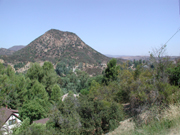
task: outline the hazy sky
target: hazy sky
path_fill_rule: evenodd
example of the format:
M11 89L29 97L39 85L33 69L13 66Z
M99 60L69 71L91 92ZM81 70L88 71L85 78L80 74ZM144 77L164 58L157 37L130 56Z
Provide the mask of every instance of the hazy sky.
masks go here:
M180 27L179 0L0 0L0 48L8 48L15 45L27 45L32 41L52 28L76 33L85 43L103 54L124 55L148 55L148 52L152 50L152 48L157 48L164 44ZM167 55L176 55L180 56L180 31L167 43Z

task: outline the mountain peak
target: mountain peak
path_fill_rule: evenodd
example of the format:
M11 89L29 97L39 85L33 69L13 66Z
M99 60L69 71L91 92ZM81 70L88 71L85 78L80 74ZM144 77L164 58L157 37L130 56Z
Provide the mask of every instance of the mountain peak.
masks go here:
M46 33L45 31L45 35L48 34L54 35L59 34L70 34L77 35L75 33L67 31L63 31L56 29L52 29L48 30Z
M53 31L62 32L67 32L69 31L64 31L56 29L51 29L46 32L55 32Z
M58 29L50 29L50 30L46 32L41 36L29 44L30 45L35 44L42 48L45 47L45 48L60 47L64 47L77 44L84 46L85 44L77 35L71 32L56 30ZM37 49L37 46L36 47Z
M55 29L50 29L50 30L44 33L44 34L37 38L29 44L24 48L14 53L12 56L6 57L6 61L11 62L23 62L27 63L28 62L45 61L49 61L55 64L56 64L61 61L65 62L68 65L72 65L76 66L80 63L84 65L93 65L100 69L99 73L101 69L101 63L105 63L111 59L105 56L93 49L82 41L77 35L71 32L62 31ZM94 69L90 67L88 70L91 72Z

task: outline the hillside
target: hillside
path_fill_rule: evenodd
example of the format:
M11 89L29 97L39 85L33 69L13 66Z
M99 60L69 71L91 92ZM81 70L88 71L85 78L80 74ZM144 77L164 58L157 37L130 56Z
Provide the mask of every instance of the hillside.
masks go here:
M2 48L0 48L0 55L11 55L15 52L13 51L8 49Z
M0 48L0 55L12 55L14 52L19 50L25 47L26 46L21 45L19 46L14 46L8 49L2 48Z
M1 59L8 63L12 63L15 64L23 62L25 64L29 62L36 62L49 61L53 63L55 65L59 62L64 62L68 65L78 66L80 64L83 69L88 72L97 72L98 70L99 74L102 70L103 65L104 65L111 59L107 57L98 52L86 44L75 34L71 32L66 32L53 29L51 29L33 41L25 47L22 49L16 52L12 55L10 56L2 56ZM122 60L118 60L119 63Z

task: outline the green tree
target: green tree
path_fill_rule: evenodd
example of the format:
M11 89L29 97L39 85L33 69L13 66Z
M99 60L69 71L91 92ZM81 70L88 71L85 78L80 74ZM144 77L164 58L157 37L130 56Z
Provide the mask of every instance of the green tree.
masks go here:
M141 72L141 67L142 66L138 65L135 70L134 73L134 80L136 80L139 76Z
M53 65L51 62L46 62L48 61L44 62L43 66L42 67L44 71L44 73L45 71L47 75L47 71L48 72L52 70L54 70Z
M81 89L83 89L87 88L89 76L86 72L82 71L77 71L77 77L78 75L79 84L77 81L78 85L77 83L78 87L77 92L80 92Z
M65 63L63 62L59 62L56 67L56 73L60 76L64 76L68 74L70 70L71 69L67 68Z
M8 66L5 70L4 68L3 74L0 74L0 82L1 80L0 89L0 93L1 97L0 95L1 101L0 101L1 103L0 104L5 106L6 105L11 108L15 109L19 106L20 102L18 96L18 94L21 95L21 93L16 87L16 86L19 82L18 80L18 76L16 76L14 72L10 66Z
M99 100L95 98L90 98L86 96L82 95L79 99L80 105L79 109L80 109L79 113L81 117L81 121L83 129L81 132L83 134L99 134L106 133L114 129L119 125L119 121L123 119L123 113L124 115L122 108L118 104L114 102L110 102L103 100Z
M43 71L42 67L37 63L35 63L31 65L30 70L29 68L26 74L26 77L28 77L32 80L35 79L39 81L40 82L42 81L44 74L43 76Z
M60 101L63 95L63 93L60 88L59 85L55 84L52 89L51 98L52 101L56 102Z
M90 92L86 89L83 89L79 92L83 95L88 95L89 93Z
M34 80L32 81L32 85L31 89L28 90L28 99L31 100L35 99L36 98L41 99L47 101L48 101L48 95L43 85L36 80Z
M3 74L5 69L5 67L1 62L0 64L0 74Z
M47 128L45 124L38 123L34 123L30 125L30 121L27 117L22 123L21 126L14 129L12 134L15 135L54 135L59 134L59 133L55 131L55 130L51 128Z
M27 98L27 89L30 81L28 77L27 80L24 75L20 74L18 76L17 74L14 80L14 86L15 86L14 88L17 94L17 98L18 102L16 107L14 108L21 107L23 103L27 100L28 96ZM12 106L11 108L13 108Z
M113 81L117 79L118 73L118 71L120 67L115 64L117 64L117 60L114 58L112 59L108 62L107 67L105 70L103 81L103 83L108 84L109 81Z
M52 114L50 116L50 120L49 124L56 128L58 130L63 134L72 134L77 135L75 134L80 134L81 127L81 123L80 121L81 119L78 113L79 102L77 98L74 97L72 92L70 92L63 102L57 106L53 107Z
M52 87L56 84L57 84L57 76L55 72L53 71L51 72L50 72L44 76L41 83L45 86L45 88L49 95L50 96L52 91Z
M31 123L35 120L39 120L39 119L47 117L47 113L43 107L39 102L37 99L33 99L35 100L31 100L25 103L24 103L22 107L19 111L20 116L24 119L28 118L30 119L30 123Z
M89 94L91 97L95 97L99 95L100 94L98 90L99 88L100 90L100 84L94 80L93 80L91 84L91 85L90 89Z
M153 75L154 77L154 81L160 81L165 83L168 82L168 75L166 71L171 65L171 62L169 61L169 57L165 56L166 46L167 45L164 45L159 48L160 49L155 48L150 54L150 62L153 66L154 71L155 71Z
M168 69L167 71L169 74L169 76L170 84L175 85L180 87L180 64L178 63L179 64L174 67Z
M11 66L8 65L7 69L6 67L6 74L11 78L13 78L15 75L15 73Z
M43 73L43 77L41 83L44 84L45 88L49 95L50 96L52 91L52 87L57 83L57 75L53 67L52 63L48 62L45 62L43 66L42 65Z
M17 127L16 126L13 130L13 134L16 135L23 134L21 133L26 131L26 130L30 125L30 120L31 119L28 118L24 119L24 120L21 124L21 126Z

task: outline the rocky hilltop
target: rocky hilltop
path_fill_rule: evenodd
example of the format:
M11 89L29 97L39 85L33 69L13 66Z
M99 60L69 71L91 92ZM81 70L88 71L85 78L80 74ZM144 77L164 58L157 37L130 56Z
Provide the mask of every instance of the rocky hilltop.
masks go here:
M66 32L54 29L51 29L33 41L21 50L15 52L10 56L1 56L1 60L2 59L6 62L16 64L22 62L25 64L29 62L49 61L56 65L57 63L62 61L68 64L72 64L75 66L81 64L82 68L87 71L93 72L94 70L98 70L100 73L100 69L111 59L98 52L86 44L74 33L70 32Z

